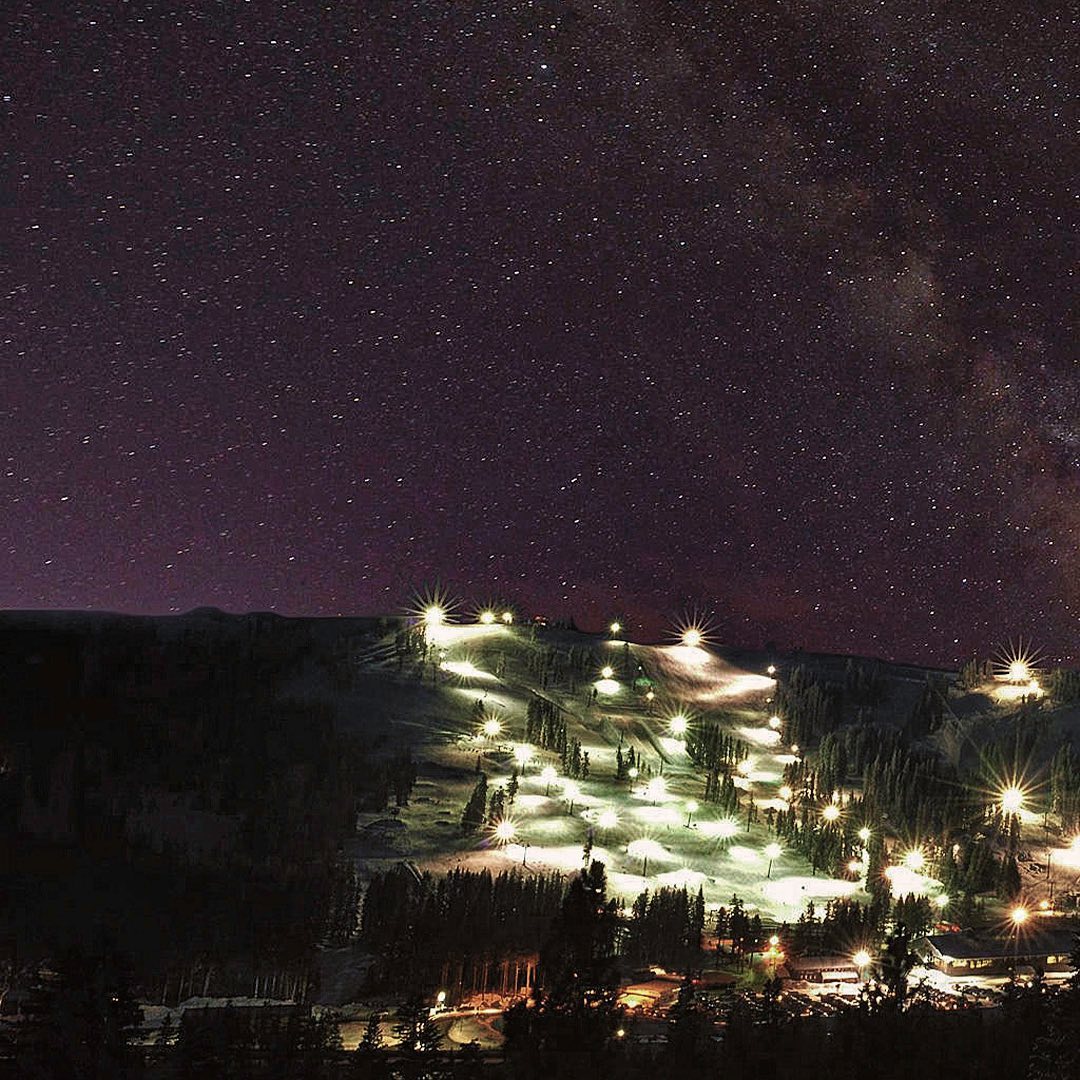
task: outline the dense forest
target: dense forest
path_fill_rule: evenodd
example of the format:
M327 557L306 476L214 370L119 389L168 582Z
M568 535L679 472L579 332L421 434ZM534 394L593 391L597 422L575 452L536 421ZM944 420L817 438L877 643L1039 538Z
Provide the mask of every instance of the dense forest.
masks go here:
M265 615L226 619L209 614L190 624L93 615L77 623L15 615L0 621L0 667L5 696L0 745L0 960L8 971L107 939L143 1000L174 1002L193 995L263 993L304 999L314 977L311 953L317 944L346 940L355 930L358 887L353 867L340 856L342 841L354 828L356 810L406 799L416 771L408 753L386 755L336 730L330 708L293 699L281 689L312 652L305 624Z

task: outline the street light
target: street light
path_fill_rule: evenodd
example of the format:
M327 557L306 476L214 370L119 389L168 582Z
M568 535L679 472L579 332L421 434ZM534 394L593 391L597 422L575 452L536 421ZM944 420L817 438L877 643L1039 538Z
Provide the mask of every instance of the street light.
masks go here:
M699 805L696 800L692 799L687 801L686 805L687 813L687 819L684 827L690 827L693 814L699 809Z
M1018 905L1010 911L1010 919L1016 928L1022 925L1029 919L1029 913L1026 907L1022 905Z
M424 610L423 617L424 623L429 627L437 627L443 624L446 618L446 613L444 609L437 605L431 605Z
M775 664L770 664L767 668L767 673L770 677L775 676L777 670Z
M863 948L854 953L852 959L854 963L859 970L861 978L864 969L871 963L871 957L869 952Z
M1025 800L1025 793L1020 787L1013 785L1002 791L1000 798L1000 805L1001 809L1004 814L1018 814L1023 808Z
M778 858L782 853L782 848L778 843L772 842L765 846L764 853L769 861L768 862L767 878L771 878L771 872L774 860Z
M534 748L528 744L519 744L514 749L514 757L521 768L522 775L524 775L528 764L532 759L534 755Z
M658 800L663 798L666 793L666 783L662 777L657 776L649 780L645 792L646 797L655 805Z
M926 860L925 856L921 848L913 848L905 854L903 860L906 867L915 872L920 872L925 868Z
M793 791L791 787L785 784L780 787L778 792L779 798L785 802L790 802L793 795Z
M568 814L573 814L575 800L580 796L580 789L578 785L571 780L566 780L563 785L563 797L568 801Z
M610 665L606 665L601 668L600 673L602 680L609 680L613 678L614 674L614 669Z
M609 628L610 632L613 636L617 636L622 630L622 626L620 622L616 620L611 623Z
M680 713L671 718L669 726L673 736L677 737L681 737L685 735L688 729L688 721L685 715Z
M834 803L830 803L822 809L822 818L828 823L834 823L841 817L841 809Z
M498 822L495 827L494 834L497 840L502 844L509 843L514 837L516 833L516 829L512 822L507 819L503 819Z
M612 810L605 810L599 814L597 821L598 826L604 830L610 830L616 828L619 822L618 815Z
M634 781L638 778L640 770L636 767L631 767L628 771L628 775L630 782L629 788L632 793L633 790Z
M774 714L769 718L768 723L769 727L774 730L778 730L782 725L782 721L779 715Z
M493 611L485 610L479 615L479 622L484 625L492 625L495 621L495 615Z
M858 830L857 836L864 844L868 843L872 834L870 827L864 826Z
M514 619L513 613L510 611L504 611L501 616L502 622L507 625L512 624Z
M695 627L690 627L682 634L682 645L692 648L697 648L701 646L703 639L702 631Z
M493 717L485 720L482 726L482 730L484 735L489 738L495 738L501 733L502 725L498 719Z

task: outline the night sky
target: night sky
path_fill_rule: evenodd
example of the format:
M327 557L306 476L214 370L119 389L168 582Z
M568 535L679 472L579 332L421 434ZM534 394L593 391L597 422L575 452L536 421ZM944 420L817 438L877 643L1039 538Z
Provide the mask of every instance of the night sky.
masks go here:
M719 640L750 645L766 642L947 663L1022 636L1053 658L1080 660L1080 370L1073 342L1075 47L1066 4L916 0L519 2L51 3L9 8L0 39L3 133L0 397L0 606L171 612L203 605L307 614L390 612L438 580L466 602L507 596L523 609L599 626L617 612L654 638L690 609L709 614Z

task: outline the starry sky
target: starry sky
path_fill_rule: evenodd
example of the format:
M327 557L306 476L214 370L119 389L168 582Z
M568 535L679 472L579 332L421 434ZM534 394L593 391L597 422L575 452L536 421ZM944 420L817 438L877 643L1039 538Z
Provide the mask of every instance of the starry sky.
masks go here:
M204 605L305 615L394 611L438 580L465 605L490 597L597 627L616 614L653 639L691 610L707 615L719 640L865 653L947 664L1022 636L1054 659L1080 661L1080 370L1074 345L1076 51L1066 4L906 0L622 0L98 3L42 0L2 20L3 261L0 265L0 606L171 612Z

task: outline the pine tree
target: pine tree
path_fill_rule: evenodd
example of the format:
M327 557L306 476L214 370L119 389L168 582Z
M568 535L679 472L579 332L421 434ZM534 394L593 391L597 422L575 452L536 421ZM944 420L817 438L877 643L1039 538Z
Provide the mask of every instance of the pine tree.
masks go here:
M463 833L468 834L477 832L483 825L487 808L487 775L481 772L468 802L463 812L461 822Z
M394 1029L395 1035L403 1051L409 1055L430 1053L438 1050L441 1040L441 1036L436 1025L431 1019L430 1010L422 994L415 994L400 1006L398 1012L399 1019Z

